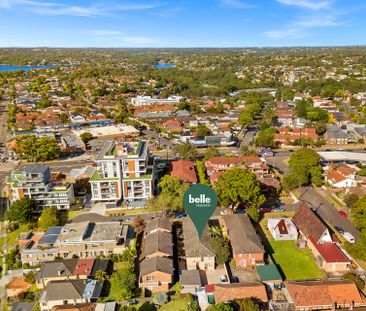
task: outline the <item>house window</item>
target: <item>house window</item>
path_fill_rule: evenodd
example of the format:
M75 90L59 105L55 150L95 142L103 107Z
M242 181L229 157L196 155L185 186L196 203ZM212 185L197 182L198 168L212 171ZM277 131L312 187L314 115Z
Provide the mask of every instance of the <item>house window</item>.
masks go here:
M153 276L147 276L146 279L148 281L154 281L155 277Z

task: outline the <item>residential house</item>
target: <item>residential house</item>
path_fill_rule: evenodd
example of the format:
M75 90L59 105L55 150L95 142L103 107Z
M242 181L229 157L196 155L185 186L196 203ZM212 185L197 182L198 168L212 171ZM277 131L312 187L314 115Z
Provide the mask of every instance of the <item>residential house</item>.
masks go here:
M275 112L276 116L277 123L281 126L286 127L292 127L293 125L293 121L294 113L293 109L287 108L277 108Z
M170 119L163 123L163 128L167 131L173 133L181 133L184 131L184 127L180 121L176 119Z
M74 112L73 112L69 114L70 121L73 123L84 123L86 122L86 118L82 114Z
M167 232L155 231L157 232L150 233L145 236L143 242L144 247L142 252L143 256L147 259L152 258L157 256L164 257L168 257L173 258L173 247L172 234Z
M225 228L232 247L233 257L234 258L236 267L241 268L251 267L265 263L264 262L264 254L265 252L263 246L260 241L256 232L247 215L243 214L241 215L235 214L233 215L226 215L222 217L224 226Z
M12 172L10 176L7 180L7 187L8 197L12 202L24 198L34 199L39 207L57 207L57 209L69 209L74 200L74 190L72 185L66 182L62 183L54 183L51 179L51 172L48 166L37 164L31 164L23 167Z
M173 271L174 273L173 264L173 260L169 258L156 256L148 259L144 259L140 264L139 286L143 291L148 292L154 293L159 292L165 292L169 291L173 281Z
M153 98L150 96L137 96L139 97L131 98L131 104L136 107L137 106L159 105L169 104L170 105L175 105L184 100L184 97L178 96L171 96L167 98L161 99L163 98Z
M334 188L346 188L355 187L357 186L357 182L356 177L357 169L345 164L335 165L331 164L329 165L329 169L326 173L325 176L325 180Z
M267 221L267 225L268 229L272 235L275 240L296 240L298 236L297 228L296 227L292 220L288 218L268 218Z
M205 162L207 173L210 178L212 184L217 181L219 175L224 172L233 167L246 168L257 174L262 175L268 173L269 168L264 159L257 157L253 156L233 157L217 156L211 158Z
M23 299L25 294L26 294L30 287L30 284L26 281L24 277L13 277L9 284L6 285L6 295L8 298L17 299Z
M149 147L147 141L141 140L138 142L125 142L121 143L107 142L97 156L95 161L97 164L97 169L90 179L92 194L92 201L107 201L116 202L122 199L129 205L134 204L143 204L148 199L153 196L154 176L154 168L150 161Z
M328 124L326 132L324 136L326 141L326 144L331 145L344 145L348 144L349 140L349 135L343 130L340 127Z
M39 302L41 311L51 311L53 307L63 305L75 304L79 304L91 302L95 302L100 296L102 289L103 283L95 280L86 279L88 280L79 280L57 281L49 282L42 293Z
M181 270L180 281L181 285L183 286L182 293L190 293L195 295L197 290L202 286L202 282L199 270Z
M185 252L186 266L187 270L215 270L215 254L211 247L209 242L210 238L207 228L203 232L201 237L199 237L196 229L193 223L189 217L183 221L183 228L184 246Z
M173 161L171 164L172 168L171 172L171 176L177 177L184 182L193 183L193 184L197 183L197 178L193 161L185 160L176 160L178 161Z
M34 265L57 258L67 259L75 257L84 258L93 258L97 256L108 256L112 254L119 254L129 245L133 235L128 225L124 225L117 221L93 222L86 221L78 223L68 223L63 227L51 227L42 235L34 240L32 236L28 236L26 241L22 240L20 251L22 264Z
M51 281L58 281L74 279L81 279L94 278L97 270L101 270L107 272L109 271L110 263L110 259L79 258L72 258L70 259L65 259L53 261L43 262L40 268L36 273L36 282L38 288L43 288Z
M320 267L329 272L336 271L343 271L347 270L350 263L350 261L344 253L339 249L330 233L328 229L311 209L305 203L301 203L293 217L293 221L297 227L302 238L307 241L307 246L310 248Z
M145 233L146 234L151 234L157 232L164 232L171 233L172 231L172 224L170 220L164 217L156 217L146 222Z
M353 308L363 306L365 305L365 301L362 297L355 283L347 280L327 280L325 281L288 281L285 283L288 294L288 299L294 306L296 310L321 310L348 309L352 310Z
M268 298L265 285L261 283L237 283L233 284L217 284L213 285L214 289L213 294L214 292L215 304L223 303L232 302L236 300L240 300L248 298L253 298L263 302L267 302Z
M288 128L280 127L282 128L277 128L278 132L274 136L274 141L279 144L283 144L292 143L296 140L301 139L309 139L314 140L314 141L319 139L319 137L316 132L315 128Z

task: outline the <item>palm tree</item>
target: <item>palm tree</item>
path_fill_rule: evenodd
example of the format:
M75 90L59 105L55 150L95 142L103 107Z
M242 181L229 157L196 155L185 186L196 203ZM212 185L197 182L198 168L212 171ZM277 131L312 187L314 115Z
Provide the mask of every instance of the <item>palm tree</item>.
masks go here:
M99 281L104 281L106 279L107 275L106 271L99 269L101 270L97 270L95 274L95 279Z

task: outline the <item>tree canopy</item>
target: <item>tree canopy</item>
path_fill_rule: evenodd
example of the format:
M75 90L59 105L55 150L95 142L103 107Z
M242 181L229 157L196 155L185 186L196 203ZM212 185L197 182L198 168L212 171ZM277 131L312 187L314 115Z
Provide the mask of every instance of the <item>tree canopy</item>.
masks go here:
M173 151L179 155L182 159L187 160L194 160L198 157L198 153L195 147L190 144L191 143L185 142L187 143L180 144L173 147Z
M58 226L60 222L58 212L56 207L45 207L38 221L39 228L45 231L46 230L50 227L54 226Z
M37 206L35 201L31 199L26 198L22 198L24 199L17 200L11 204L10 208L7 215L9 222L17 224L28 224L33 222L33 217L34 213L37 211Z
M221 205L225 206L234 205L240 202L248 203L251 207L258 208L265 200L264 195L261 194L261 190L260 183L256 178L255 174L245 169L237 168L231 168L219 176L218 181L215 183L214 188L218 196Z

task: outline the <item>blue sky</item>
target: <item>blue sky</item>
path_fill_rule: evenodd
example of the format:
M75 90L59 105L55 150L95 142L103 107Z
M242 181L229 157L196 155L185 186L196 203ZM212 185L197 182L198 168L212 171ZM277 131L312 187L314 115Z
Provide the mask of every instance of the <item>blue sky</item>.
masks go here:
M24 47L46 46L53 47L236 47L354 45L366 45L366 1L362 0L186 0L62 0L0 0L0 46L5 47L11 46Z

